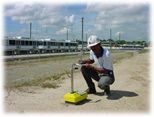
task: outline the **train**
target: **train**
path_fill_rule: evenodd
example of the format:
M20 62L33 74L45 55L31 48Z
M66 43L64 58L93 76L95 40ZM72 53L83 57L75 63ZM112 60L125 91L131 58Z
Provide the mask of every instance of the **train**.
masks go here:
M25 37L5 37L4 40L4 55L8 56L11 55L17 55L34 54L38 54L55 53L59 53L72 52L89 51L85 43L82 49L82 45L75 41L66 40L64 41L60 41L53 39L50 38L46 39L32 39ZM140 45L136 45L124 44L117 47L112 47L112 49L132 50L137 50L144 49L144 46ZM101 43L104 48L106 48L110 49L110 44L103 45L105 44Z
M53 39L47 38L49 39L32 39L24 37L5 37L4 40L4 55L16 55L33 54L39 54L52 53L69 52L75 52L79 51L78 44L77 42L73 41L68 41L70 40L64 41L58 41Z
M124 45L120 45L120 49L127 50L139 50L144 49L144 46L143 45L135 44L136 45L130 44L122 44Z

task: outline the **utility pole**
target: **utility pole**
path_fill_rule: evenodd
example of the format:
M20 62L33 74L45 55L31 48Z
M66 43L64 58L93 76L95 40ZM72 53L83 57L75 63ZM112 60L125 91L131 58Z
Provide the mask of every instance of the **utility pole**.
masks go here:
M112 35L112 31L110 27L110 42L109 40L110 44L110 50L111 48L111 43Z
M121 38L121 33L119 31L119 41Z
M83 24L84 20L83 22L84 18L82 16L82 53L83 51Z
M30 21L30 40L31 38L31 33L32 23Z
M82 16L82 37L81 35L82 39L82 47L81 51L80 60L82 60L83 50L83 24L84 20L83 22L84 18Z
M86 43L87 41L87 32L86 34Z
M68 40L68 27L67 29L66 40Z

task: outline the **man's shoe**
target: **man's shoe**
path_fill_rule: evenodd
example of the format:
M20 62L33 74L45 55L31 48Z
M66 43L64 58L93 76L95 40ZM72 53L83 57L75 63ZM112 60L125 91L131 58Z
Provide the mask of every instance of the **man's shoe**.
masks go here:
M85 92L89 94L96 94L96 90L94 89L95 90L91 90L88 88Z
M109 96L111 95L110 88L108 85L104 91L104 95Z

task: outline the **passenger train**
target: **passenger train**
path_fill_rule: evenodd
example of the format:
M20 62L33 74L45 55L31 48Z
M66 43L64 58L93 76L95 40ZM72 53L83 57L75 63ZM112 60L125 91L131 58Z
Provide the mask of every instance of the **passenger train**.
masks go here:
M23 37L5 37L4 41L5 45L4 52L5 55L14 55L31 54L36 54L51 53L68 52L75 52L79 51L78 48L78 44L77 42L67 41L58 41L51 39L31 39Z
M122 44L124 45L120 45L120 49L127 50L139 50L144 49L144 46L142 45L135 44L137 45L129 44Z
M79 45L78 42L68 41L70 40L64 41L59 41L51 39L32 39L24 37L5 37L4 42L5 47L4 50L4 54L8 56L11 55L16 55L33 54L41 54L50 53L73 52L78 52L82 50L82 45ZM131 50L139 50L144 48L144 46L140 45L135 45L123 44L125 45L120 45L118 48L114 47L114 49ZM83 45L83 51L89 51L89 49L85 46L87 45ZM110 49L110 45L109 44L107 45L102 44L104 47Z

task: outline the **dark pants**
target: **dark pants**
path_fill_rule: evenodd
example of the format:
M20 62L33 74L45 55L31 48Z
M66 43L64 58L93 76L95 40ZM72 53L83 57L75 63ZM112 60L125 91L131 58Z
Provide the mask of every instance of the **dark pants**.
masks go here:
M81 69L81 71L86 82L90 90L95 90L95 86L92 80L93 79L99 82L100 80L102 85L101 89L104 89L105 91L106 86L108 86L114 82L114 79L108 76L109 77L103 76L105 77L101 76L101 78L97 71L92 68L88 68L84 66L82 66ZM99 83L98 84L99 86Z

